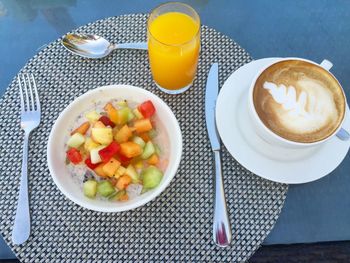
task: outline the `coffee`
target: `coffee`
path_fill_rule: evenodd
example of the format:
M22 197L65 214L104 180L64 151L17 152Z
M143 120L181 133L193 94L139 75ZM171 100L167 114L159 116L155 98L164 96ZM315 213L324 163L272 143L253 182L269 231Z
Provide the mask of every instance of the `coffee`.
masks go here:
M296 60L285 60L274 64L263 71L258 78L255 83L253 95L254 106L259 117L264 124L268 128L276 134L288 140L303 143L310 143L320 141L332 135L339 126L344 118L345 108L345 97L341 87L337 80L327 71L321 67L306 61Z

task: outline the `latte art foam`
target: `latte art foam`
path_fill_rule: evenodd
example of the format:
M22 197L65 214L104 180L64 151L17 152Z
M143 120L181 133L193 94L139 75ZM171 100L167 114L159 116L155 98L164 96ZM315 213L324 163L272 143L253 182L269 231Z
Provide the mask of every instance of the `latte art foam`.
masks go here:
M262 73L256 82L254 90L254 105L260 118L267 127L279 135L289 140L300 142L312 142L321 140L329 135L337 128L343 117L345 108L345 99L341 89L338 83L333 76L323 69L310 63L296 60L289 60L274 64Z
M269 91L275 103L270 106L275 107L275 113L280 122L290 131L298 133L308 133L317 131L331 123L338 115L336 106L333 98L333 94L325 87L320 83L313 80L305 78L300 80L296 83L299 88L298 97L296 88L293 86L277 85L271 82L265 82L263 87Z

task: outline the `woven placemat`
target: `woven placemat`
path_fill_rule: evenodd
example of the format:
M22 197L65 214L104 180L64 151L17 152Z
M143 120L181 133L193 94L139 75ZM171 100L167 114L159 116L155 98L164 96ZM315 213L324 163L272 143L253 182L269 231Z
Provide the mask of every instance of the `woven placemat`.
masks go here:
M206 130L204 112L204 94L207 75L212 62L220 62L220 86L235 69L252 60L250 56L232 40L212 29L202 26L202 48L197 77L192 88L182 95L167 95L159 91L152 81L148 61L147 52L135 50L118 50L103 60L87 60L69 54L61 45L59 40L50 44L30 60L21 71L33 72L37 81L43 113L40 127L32 134L29 155L29 180L32 227L30 239L22 246L12 245L11 236L19 186L23 136L20 127L18 87L14 78L0 102L1 130L0 201L1 221L0 232L19 259L24 262L151 262L203 261L208 262L245 262L261 244L274 225L282 208L288 187L259 178L240 166L224 148L223 153L223 170L226 194L233 230L233 240L231 246L224 248L217 248L212 241L213 191L213 161ZM183 157L178 172L168 188L155 200L136 210L115 214L106 214L86 210L66 199L54 184L47 167L46 150L48 135L57 116L70 102L90 89L109 84L130 84L147 89L164 99L173 110L180 124L184 141ZM146 15L127 15L102 20L80 27L77 31L101 35L116 43L146 40Z

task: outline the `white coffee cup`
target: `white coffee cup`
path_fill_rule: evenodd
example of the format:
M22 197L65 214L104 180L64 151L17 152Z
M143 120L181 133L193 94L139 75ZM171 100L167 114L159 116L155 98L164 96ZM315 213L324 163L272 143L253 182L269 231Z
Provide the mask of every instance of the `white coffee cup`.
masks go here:
M286 60L298 60L308 62L323 68L325 69L336 79L333 74L329 71L333 65L330 61L324 60L319 64L309 60L300 58L283 58L276 61L272 63L261 69L252 81L249 91L248 100L248 111L252 121L254 127L257 134L264 140L269 143L273 145L289 148L301 148L310 147L314 146L319 145L329 140L337 134L341 128L343 123L346 118L346 108L345 110L343 118L341 122L337 128L334 132L324 139L316 142L312 142L308 143L291 141L280 136L275 133L266 126L260 118L258 114L254 105L254 101L253 97L254 89L256 82L260 75L268 68L276 63ZM346 104L346 99L344 90L342 89L344 95L345 101ZM339 84L340 88L342 86Z

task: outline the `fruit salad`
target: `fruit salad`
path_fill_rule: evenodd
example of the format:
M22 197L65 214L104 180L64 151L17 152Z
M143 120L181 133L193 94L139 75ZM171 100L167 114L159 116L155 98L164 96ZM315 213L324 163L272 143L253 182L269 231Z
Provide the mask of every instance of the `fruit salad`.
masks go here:
M87 112L78 117L77 122L80 124L73 127L66 144L66 164L70 168L72 176L76 176L81 181L84 195L89 198L103 198L114 201L125 201L130 199L158 186L162 180L164 171L167 165L167 159L160 146L160 142L165 141L158 139L160 133L156 116L156 109L152 101L148 100L132 107L132 103L125 100L115 100L99 106L96 104L93 110Z

